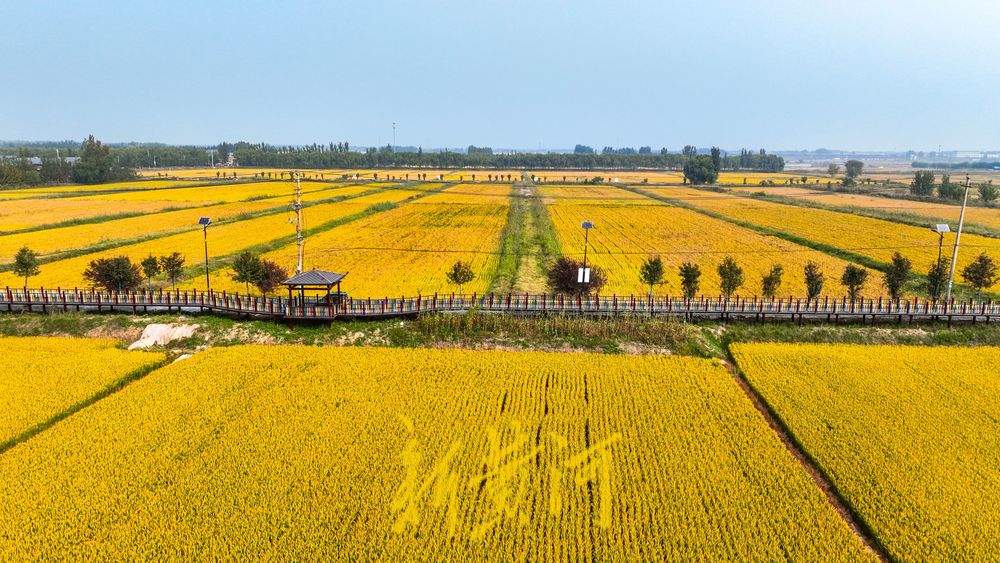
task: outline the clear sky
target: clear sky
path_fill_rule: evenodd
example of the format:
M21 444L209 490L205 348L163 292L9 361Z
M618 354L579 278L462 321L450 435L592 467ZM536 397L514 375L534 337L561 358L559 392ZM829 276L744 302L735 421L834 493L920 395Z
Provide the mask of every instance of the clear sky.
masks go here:
M361 145L390 142L392 121L398 122L397 143L429 147L479 145L522 148L621 145L799 148L901 149L1000 148L1000 4L994 0L746 1L401 2L119 1L37 2L10 0L0 3L0 58L5 79L0 87L0 139L79 139L91 132L104 140L207 144L225 139L297 144L346 140Z

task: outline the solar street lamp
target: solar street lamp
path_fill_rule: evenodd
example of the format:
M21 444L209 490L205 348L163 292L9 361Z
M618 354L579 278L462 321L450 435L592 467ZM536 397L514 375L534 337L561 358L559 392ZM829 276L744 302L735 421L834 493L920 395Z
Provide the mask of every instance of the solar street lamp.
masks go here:
M197 223L202 226L203 230L204 248L204 264L206 280L206 291L210 291L210 283L208 259L207 231L207 227L211 224L211 219L208 217L200 217Z
M943 243L943 239L945 234L950 232L950 227L946 224L936 224L931 230L935 232L939 235L939 248L938 255L937 259L939 264L941 258Z
M591 273L590 268L587 267L587 250L589 238L589 230L593 228L594 224L590 221L583 221L581 225L585 233L585 238L583 258L583 262L582 266L578 271L578 283L585 284L590 282L590 277Z

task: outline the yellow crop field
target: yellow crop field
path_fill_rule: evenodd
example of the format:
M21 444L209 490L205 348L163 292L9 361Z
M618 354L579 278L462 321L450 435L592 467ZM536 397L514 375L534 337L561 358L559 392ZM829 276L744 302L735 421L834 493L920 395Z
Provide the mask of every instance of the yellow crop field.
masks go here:
M745 191L754 191L765 190L767 194L784 196L825 205L893 213L898 213L927 218L928 224L936 222L949 223L954 229L959 221L960 206L954 204L914 201L904 199L858 194L808 190L800 188L789 187L787 188L770 188ZM1000 230L1000 208L992 208L969 206L966 211L965 221L967 226L972 224Z
M581 204L559 200L547 206L564 254L582 259L584 235L580 225L585 219L595 224L589 235L588 262L602 267L609 277L602 294L645 294L649 288L640 282L639 267L649 255L658 255L665 261L665 283L654 291L678 296L681 292L679 266L686 261L698 264L702 270L700 294L718 295L720 288L716 267L729 254L745 271L745 285L737 292L742 295L760 294L760 280L776 262L784 267L784 274L780 294L804 295L805 291L803 268L808 261L817 262L825 272L841 272L847 263L840 259L775 237L763 235L693 211L667 205L647 197L642 205L623 195L623 203ZM830 278L825 285L824 294L834 296L845 295L845 289ZM875 283L868 283L865 295L877 295L880 291ZM616 198L615 188L599 188L607 197ZM618 189L621 194L634 194Z
M294 183L289 181L260 182L210 185L160 190L149 190L102 194L88 198L96 201L113 202L132 202L148 200L157 200L179 202L226 202L239 201L255 198L273 197L292 194L294 190ZM305 181L301 183L303 193L331 188L331 184L324 182L311 182Z
M209 216L215 223L246 214L270 210L289 209L291 196L280 196L265 199L194 207L148 215L34 231L12 235L0 236L0 264L12 262L14 254L23 246L27 246L41 256L83 248L110 241L123 241L179 231L200 229L197 222L200 217ZM330 187L330 189L314 191L303 195L304 202L343 197L347 198L378 188L370 184L361 186Z
M42 225L59 223L96 217L127 213L147 213L160 211L166 209L190 206L196 204L172 201L151 200L110 204L105 201L74 197L75 198L0 200L0 231L16 231Z
M0 378L0 448L23 433L93 396L137 370L155 364L163 359L163 354L148 352L129 352L115 347L115 341L108 340L51 337L0 337L0 349L10 366Z
M483 292L489 288L499 260L498 251L500 240L507 218L507 203L485 203L477 205L423 204L436 195L338 227L310 237L305 246L305 267L349 273L342 288L355 297L374 297L459 292ZM461 288L447 282L446 272L459 259L469 263L476 277ZM296 245L290 244L264 256L281 264L295 265ZM218 272L212 283L213 288L242 289L241 285L230 281L228 272Z
M723 214L732 218L795 235L812 241L829 245L885 262L889 262L894 251L898 251L911 260L916 271L926 273L937 257L938 237L927 228L908 225L846 213L770 202L690 188L648 188L651 193L683 201L695 207ZM964 234L962 240L962 249L956 269L956 281L961 282L960 273L962 268L983 251L995 258L1000 257L1000 239ZM954 244L954 234L945 237L945 245Z
M53 262L41 265L41 275L32 279L32 283L49 287L86 287L90 285L81 276L91 260L102 257L128 256L134 262L138 262L150 254L159 255L179 252L187 257L187 266L195 266L201 262L204 250L203 235L200 228L194 230ZM238 252L245 248L277 238L294 235L294 226L291 221L292 214L290 208L287 213L276 213L252 219L209 227L209 259L221 258ZM312 227L359 212L372 205L387 201L397 201L412 195L412 191L392 189L340 202L314 205L306 208L307 228ZM16 286L24 283L10 272L3 272L0 276L0 285ZM195 287L204 288L203 277L195 276L191 281ZM293 261L284 265L295 265Z
M683 559L694 553L712 560L857 560L872 559L718 362L661 356L622 356L533 352L243 346L211 349L163 368L0 456L0 555L9 560L72 556L86 559L267 558L314 560L427 559L478 560L502 554L519 559L628 560Z
M420 200L419 204L457 204L461 205L476 204L507 204L511 195L512 188L510 184L457 184Z
M130 191L150 190L190 185L193 181L187 180L135 180L131 181L117 182L99 184L74 184L0 190L0 199L29 197L34 198L42 198L55 195L72 194L87 194L97 192Z
M658 203L645 196L613 186L590 185L560 186L544 185L536 188L536 194L542 198L545 204L589 204L604 205L608 204L621 205L627 204L658 205Z
M1000 472L996 471L1000 448L997 426L1000 415L1000 347L965 348L796 344L738 344L732 350L741 369L859 513L894 557L900 560L990 560L996 556L1000 529L995 499L1000 498Z

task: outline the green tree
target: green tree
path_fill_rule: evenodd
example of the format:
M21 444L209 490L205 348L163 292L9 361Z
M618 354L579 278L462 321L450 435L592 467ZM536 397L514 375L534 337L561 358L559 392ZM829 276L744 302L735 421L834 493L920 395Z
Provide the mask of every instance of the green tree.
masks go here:
M828 166L827 172L830 177L832 177L837 176L835 175L839 173L839 165L838 165L834 163L830 163Z
M147 258L143 259L140 263L143 273L147 280L151 281L152 279L162 271L161 266L157 258L150 254Z
M963 279L981 293L986 289L991 287L1000 281L997 265L993 259L985 253L981 253L970 263L963 268L962 273Z
M249 295L251 284L256 285L263 275L263 264L260 258L250 251L244 251L237 256L233 261L231 279L236 282L245 284L246 291Z
M696 263L684 262L679 269L679 273L681 280L682 291L685 298L690 299L694 298L699 289L701 272L700 268Z
M732 294L744 284L744 273L742 269L731 256L726 256L716 269L720 279L720 285L722 292L727 298L732 296Z
M684 177L686 181L692 184L712 184L718 179L718 171L715 167L711 157L706 155L697 155L692 157L684 164L683 171Z
M891 299L897 301L901 298L904 286L909 279L912 269L912 264L910 260L904 257L898 252L894 252L889 266L883 274L883 282L888 292Z
M176 287L176 283L182 274L185 261L184 256L178 252L174 252L170 254L159 257L161 267L163 272L171 283L172 287Z
M554 263L547 274L547 280L548 286L552 291L568 295L585 295L591 292L597 293L605 285L607 278L602 268L590 264L591 271L590 284L583 284L578 282L578 270L582 267L582 263L573 259L565 257L560 257Z
M932 300L938 300L941 296L946 285L950 267L950 261L942 257L935 262L929 270L927 275L928 283L928 293Z
M863 170L864 164L862 161L852 159L845 162L845 176L855 180L859 178Z
M847 288L848 292L848 297L852 300L856 300L859 296L867 280L869 272L865 268L851 264L847 264L841 278L841 284Z
M460 290L467 283L474 279L474 273L470 265L466 262L460 260L455 262L446 274L446 276L449 282L458 286Z
M769 272L763 276L761 283L761 289L763 296L770 298L774 298L777 294L782 282L783 268L780 264L773 264Z
M806 286L807 298L810 300L816 299L821 295L825 281L825 277L818 264L809 260L804 268L804 277Z
M39 262L36 253L27 247L21 247L15 255L13 269L14 273L19 277L23 277L25 281L24 286L26 291L28 284L28 278L39 275L40 273Z
M272 292L284 281L289 277L287 271L275 262L267 259L260 259L260 272L253 285L260 291L262 295L266 296Z
M910 190L913 195L924 197L932 196L934 192L934 187L935 176L933 172L929 171L916 171L911 185Z
M134 264L126 255L112 258L99 258L91 261L84 272L82 277L95 285L110 291L135 291L143 281L143 276L141 268L138 264Z
M990 205L998 199L1000 199L1000 188L994 185L992 179L987 182L979 185L978 189L980 200L988 205Z
M640 278L643 284L649 286L649 296L652 296L654 286L664 283L664 265L662 259L658 256L649 256L643 263L640 268Z
M938 187L938 194L941 199L947 199L956 201L962 199L964 195L964 187L950 181L950 175L943 173L941 183Z
M717 147L711 147L710 155L712 166L717 174L721 169L721 150Z

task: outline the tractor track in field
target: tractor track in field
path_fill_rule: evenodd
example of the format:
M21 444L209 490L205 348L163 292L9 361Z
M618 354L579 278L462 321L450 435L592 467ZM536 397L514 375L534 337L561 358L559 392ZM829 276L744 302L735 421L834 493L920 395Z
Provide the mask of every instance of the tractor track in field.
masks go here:
M870 527L840 492L826 473L806 451L794 436L783 421L751 384L739 369L733 358L729 356L723 362L730 374L785 447L806 471L831 505L859 539L880 561L890 562L895 560L874 533Z

